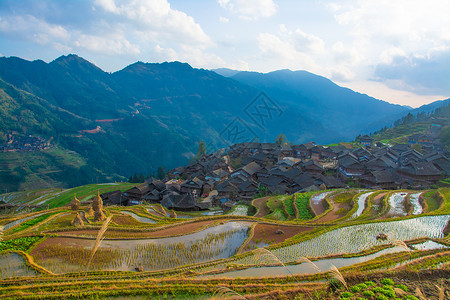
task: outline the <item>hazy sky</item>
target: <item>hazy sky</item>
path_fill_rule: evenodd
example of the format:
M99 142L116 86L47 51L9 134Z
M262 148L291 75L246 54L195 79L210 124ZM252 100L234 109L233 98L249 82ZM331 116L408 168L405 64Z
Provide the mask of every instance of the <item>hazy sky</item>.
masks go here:
M193 1L175 0L0 0L0 56L18 56L29 60L42 59L48 62L62 55L72 53L80 55L106 71L116 71L136 61L155 62L179 60L200 68L212 68L225 67L234 69L267 72L280 69L305 70L327 77L339 84L387 101L416 107L422 104L450 97L450 0L444 0L289 0L199 0Z

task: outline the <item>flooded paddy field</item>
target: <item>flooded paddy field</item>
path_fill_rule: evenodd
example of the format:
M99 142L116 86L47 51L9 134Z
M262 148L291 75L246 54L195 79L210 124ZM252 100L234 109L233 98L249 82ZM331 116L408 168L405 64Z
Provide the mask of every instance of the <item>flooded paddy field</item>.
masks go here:
M81 226L75 227L72 222L76 215L88 208L86 203L73 212L68 205L59 211L47 210L40 214L55 214L55 218L38 226L18 223L40 218L38 214L4 218L2 224L11 229L4 232L0 257L0 273L3 286L0 290L0 297L33 298L39 292L39 297L131 299L147 298L158 299L211 298L223 286L252 300L265 295L309 287L310 296L316 290L326 290L330 281L330 269L337 267L345 279L359 277L369 278L372 273L381 277L413 270L416 279L416 271L436 272L433 280L448 278L450 214L449 189L414 191L365 190L356 188L314 191L292 195L274 195L240 203L225 214L219 206L207 211L184 212L167 209L156 203L126 207L103 206L104 215L112 222L94 221L93 216ZM13 226L27 227L13 233ZM271 261L262 259L261 253L267 254ZM298 295L288 293L288 300ZM271 299L280 299L278 293ZM420 278L432 278L426 274ZM97 236L101 242L96 243Z
M130 271L141 266L145 270L152 270L169 269L178 266L231 257L242 244L247 237L248 229L250 224L241 222L229 222L224 224L214 226L195 233L179 236L162 238L144 239L103 240L92 263L93 269ZM81 271L89 258L90 253L95 241L91 239L71 238L49 238L33 250L32 254L40 265L55 273Z
M11 277L35 276L39 274L32 269L27 266L22 256L16 253L6 253L4 254L0 254L0 278L3 279Z

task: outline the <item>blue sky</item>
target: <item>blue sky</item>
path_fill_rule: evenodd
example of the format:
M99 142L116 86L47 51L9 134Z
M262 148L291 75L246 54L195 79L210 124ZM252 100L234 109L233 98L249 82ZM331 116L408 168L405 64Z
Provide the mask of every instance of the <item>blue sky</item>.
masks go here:
M21 57L28 60L41 59L48 62L62 55L72 53L80 55L106 71L116 71L138 60L146 62L183 61L195 67L211 69L221 67L262 72L268 72L280 69L306 70L326 77L341 85L386 101L416 107L422 104L450 97L450 1L446 0L333 0L209 0L186 1L182 0L0 0L0 55Z

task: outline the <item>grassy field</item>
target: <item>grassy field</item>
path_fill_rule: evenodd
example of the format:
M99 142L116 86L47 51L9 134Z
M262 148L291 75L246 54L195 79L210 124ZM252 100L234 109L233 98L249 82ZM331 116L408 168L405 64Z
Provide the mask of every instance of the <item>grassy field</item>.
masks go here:
M105 179L98 171L87 166L85 160L78 153L55 146L49 149L41 151L19 152L0 152L0 193L4 193L10 191L30 190L38 188L67 187L63 182L73 182L79 185L88 182L95 182L100 179ZM118 175L114 178L121 178Z
M0 199L4 199L8 201L8 203L15 204L21 204L25 203L39 205L50 208L54 208L63 206L69 203L75 195L81 201L87 200L93 197L98 192L103 193L115 190L119 190L124 191L134 186L136 184L128 183L108 183L104 184L93 184L81 186L69 189L48 189L36 190L25 192L18 192L2 194L0 195Z

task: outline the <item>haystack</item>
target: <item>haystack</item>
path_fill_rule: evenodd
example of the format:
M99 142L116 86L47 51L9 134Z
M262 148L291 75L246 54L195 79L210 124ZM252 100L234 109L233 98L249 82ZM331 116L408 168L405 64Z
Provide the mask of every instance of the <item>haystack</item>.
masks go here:
M73 221L72 220L71 224L76 227L84 226L84 223L79 213L77 212L75 217Z
M100 211L94 211L94 222L96 222L101 221L106 219L106 216L104 215L102 210L98 210Z
M94 211L92 207L93 206L88 206L88 207L85 211L85 217L92 217L94 215Z
M86 217L86 213L85 211L81 211L80 214L82 221L86 223L90 224L90 222ZM92 212L93 215L93 211L92 208L90 208Z
M98 194L95 196L94 197L92 204L92 205L94 212L97 211L101 211L103 208L103 203L102 199L99 194L99 191Z
M98 193L94 198L92 204L92 205L94 212L94 222L101 221L105 219L106 219L106 217L103 213L103 202L98 191Z
M77 211L78 210L80 206L80 202L75 195L74 197L71 201L70 204L71 208L73 211Z

